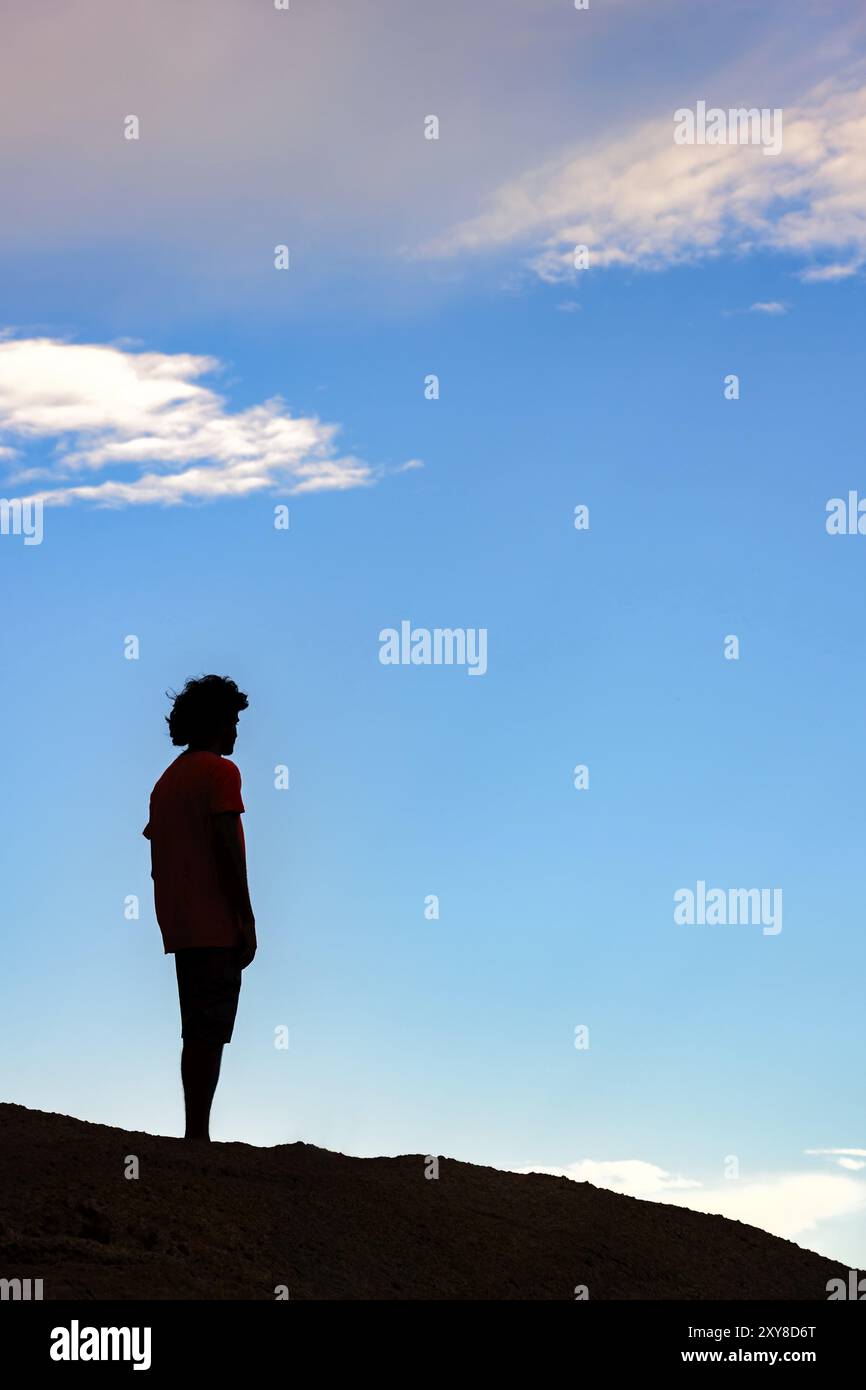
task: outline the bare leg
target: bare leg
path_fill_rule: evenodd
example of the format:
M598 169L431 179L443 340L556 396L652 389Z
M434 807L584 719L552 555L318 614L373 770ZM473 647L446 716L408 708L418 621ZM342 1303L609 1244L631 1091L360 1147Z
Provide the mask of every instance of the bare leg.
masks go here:
M197 1039L190 1039L183 1042L181 1062L181 1072L185 1099L186 1127L185 1139L205 1142L209 1142L209 1122L211 1106L220 1072L223 1044Z

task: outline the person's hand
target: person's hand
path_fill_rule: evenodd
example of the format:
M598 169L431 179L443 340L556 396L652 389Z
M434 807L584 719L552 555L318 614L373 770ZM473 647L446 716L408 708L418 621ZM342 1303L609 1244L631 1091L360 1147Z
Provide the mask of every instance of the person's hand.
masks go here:
M257 951L257 942L254 919L241 920L240 925L243 937L243 942L240 948L240 961L242 970L252 963Z

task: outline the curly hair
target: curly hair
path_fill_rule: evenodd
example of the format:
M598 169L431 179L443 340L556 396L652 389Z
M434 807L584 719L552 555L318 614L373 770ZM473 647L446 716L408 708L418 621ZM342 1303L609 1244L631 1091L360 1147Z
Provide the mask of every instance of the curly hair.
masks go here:
M165 692L173 702L171 712L166 718L172 745L206 744L214 740L225 725L232 721L239 712L248 708L248 698L229 677L210 674L196 679L188 679L179 695L171 691Z

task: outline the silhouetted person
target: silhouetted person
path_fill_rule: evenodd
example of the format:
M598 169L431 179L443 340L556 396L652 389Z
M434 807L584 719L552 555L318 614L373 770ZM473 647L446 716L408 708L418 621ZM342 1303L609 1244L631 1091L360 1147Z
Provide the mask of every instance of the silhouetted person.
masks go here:
M209 1141L209 1116L220 1069L223 1046L231 1041L243 970L256 955L255 923L247 885L240 771L226 756L235 748L239 712L249 707L247 697L229 678L209 675L187 682L167 718L172 744L187 747L164 772L151 792L149 822L142 833L150 840L156 914L166 953L175 953L183 1039L181 1070L186 1110L186 1140Z

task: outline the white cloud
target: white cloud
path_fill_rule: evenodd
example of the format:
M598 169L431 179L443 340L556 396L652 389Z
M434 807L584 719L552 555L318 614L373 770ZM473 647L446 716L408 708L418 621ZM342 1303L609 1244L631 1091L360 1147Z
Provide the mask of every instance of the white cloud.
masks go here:
M784 303L777 301L770 301L766 302L756 302L751 305L748 312L753 313L760 313L770 315L784 315L787 311L787 307Z
M523 243L537 276L552 282L574 277L574 246L588 246L591 268L620 265L659 269L720 254L769 250L807 256L845 250L848 264L866 257L866 74L862 70L847 82L824 81L801 104L784 107L782 152L768 159L759 145L674 145L672 113L586 152L585 147L503 184L484 211L423 246L421 255L441 257ZM837 262L805 272L812 280L839 278L848 271Z
M333 443L339 427L311 417L291 416L278 397L231 413L221 396L200 381L218 370L219 362L204 356L129 351L117 345L74 344L52 339L0 339L0 456L12 457L10 438L20 447L36 441L49 441L55 446L49 463L18 469L16 483L47 475L52 485L28 494L53 505L82 500L113 506L147 503L169 504L249 494L275 488L293 494L353 488L376 481L373 468L351 455L339 456ZM109 470L114 476L94 483L80 477Z
M750 1224L787 1239L795 1239L816 1229L820 1222L853 1215L866 1209L866 1184L840 1174L782 1173L746 1180L731 1180L715 1188L705 1189L678 1203L696 1210L718 1214Z
M646 1162L634 1159L619 1161L583 1160L564 1167L528 1167L515 1170L521 1172L542 1172L577 1180L643 1199L659 1201L738 1220L790 1240L814 1231L819 1223L866 1211L866 1183L840 1174L790 1172L727 1180L709 1187Z
M855 1148L845 1147L843 1148L820 1148L808 1149L803 1152L809 1155L838 1155L840 1154L866 1157L866 1149L860 1148Z
M866 1168L866 1150L855 1148L818 1148L804 1151L810 1155L821 1155L831 1157L838 1167L851 1171L859 1171Z
M699 1182L668 1173L664 1169L642 1160L600 1161L585 1159L564 1167L540 1167L522 1168L515 1171L528 1173L535 1172L567 1177L576 1181L584 1181L622 1193L651 1199L673 1190L700 1187Z
M859 262L845 264L834 263L821 267L807 268L799 273L799 278L806 283L818 283L829 282L849 278L857 274L859 269Z

